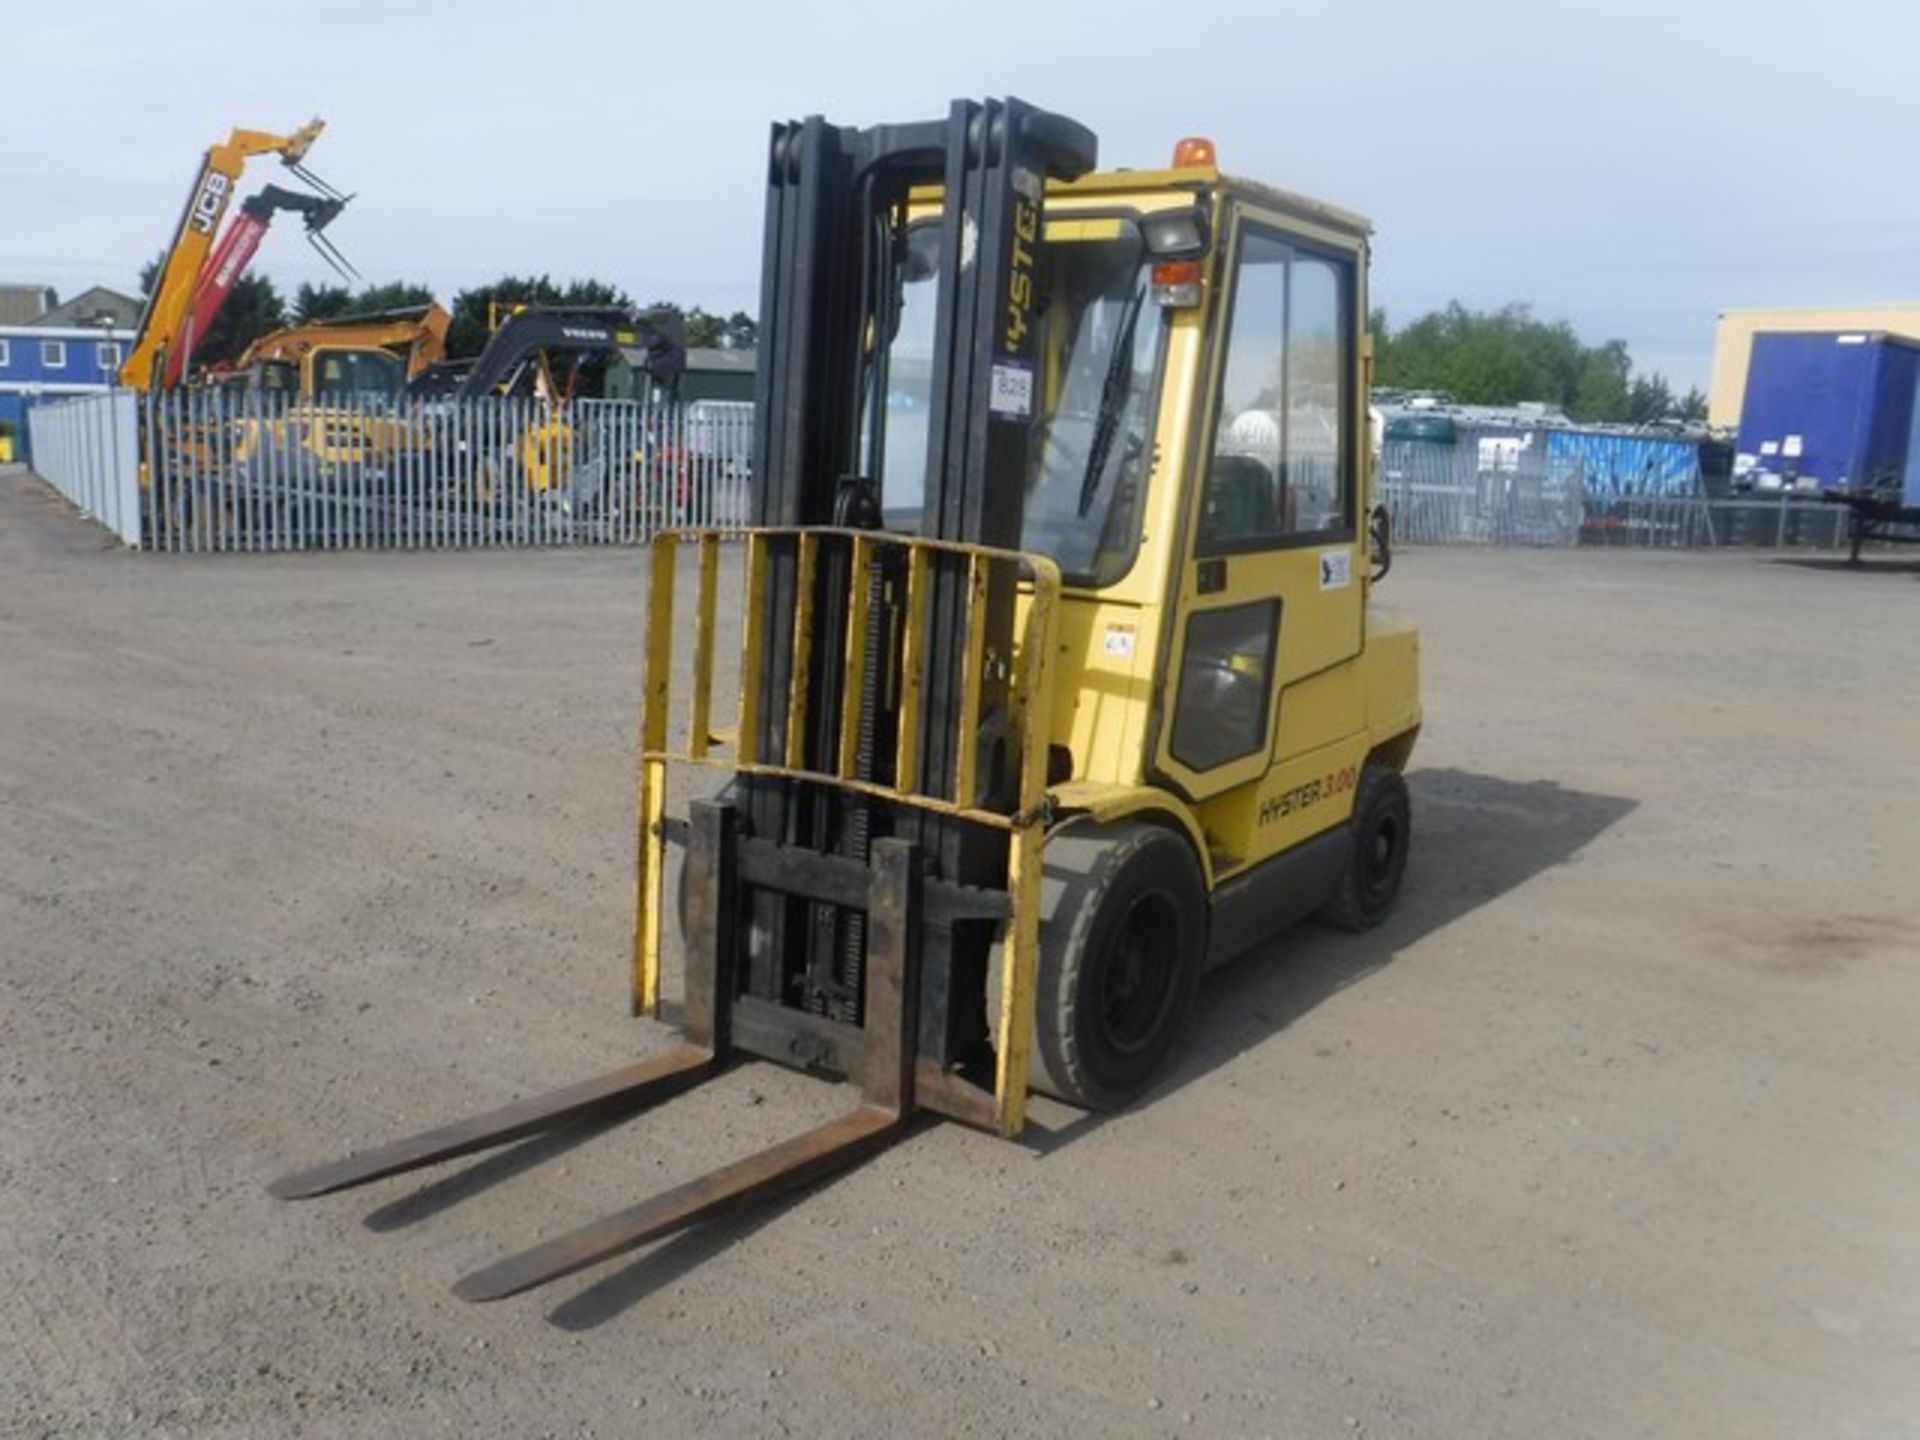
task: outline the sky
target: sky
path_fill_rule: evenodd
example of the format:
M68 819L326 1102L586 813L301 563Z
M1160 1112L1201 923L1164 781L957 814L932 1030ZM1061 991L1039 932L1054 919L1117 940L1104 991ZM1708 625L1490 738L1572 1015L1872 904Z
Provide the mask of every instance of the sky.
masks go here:
M1640 369L1663 372L1679 389L1707 380L1715 312L1728 306L1920 300L1920 184L1915 183L1913 60L1920 52L1920 6L1907 1L1481 0L1468 4L1189 0L954 5L683 0L679 3L386 3L184 0L66 5L0 0L0 281L134 289L139 268L167 242L204 148L235 125L284 132L317 113L328 121L308 166L356 198L329 234L368 280L421 280L443 295L511 272L606 278L634 295L727 311L755 308L768 124L815 113L847 125L936 117L955 96L1014 95L1076 117L1099 134L1103 167L1163 165L1183 134L1214 138L1223 168L1362 211L1377 225L1372 297L1399 324L1455 299L1476 308L1525 301L1544 319L1568 319L1588 342L1625 338ZM332 275L284 220L254 262L286 291ZM274 161L258 161L240 191L283 177Z

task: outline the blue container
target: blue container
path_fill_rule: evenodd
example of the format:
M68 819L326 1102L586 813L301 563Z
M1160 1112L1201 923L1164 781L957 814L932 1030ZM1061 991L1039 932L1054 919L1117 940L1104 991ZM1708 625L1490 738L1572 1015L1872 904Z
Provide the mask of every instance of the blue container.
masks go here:
M1829 490L1899 490L1906 505L1920 505L1920 407L1916 407L1916 385L1920 383L1920 342L1883 333L1763 333L1754 335L1739 430L1736 472L1765 489L1780 484Z

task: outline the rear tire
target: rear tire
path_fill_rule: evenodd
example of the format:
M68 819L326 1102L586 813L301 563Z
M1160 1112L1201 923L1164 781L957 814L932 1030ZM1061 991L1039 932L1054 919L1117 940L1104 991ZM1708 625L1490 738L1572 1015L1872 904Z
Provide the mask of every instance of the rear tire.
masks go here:
M1207 904L1202 873L1189 843L1164 827L1135 822L1050 838L1045 850L1048 896L1041 926L1031 1087L1089 1110L1117 1109L1141 1095L1157 1078L1191 1009L1207 940Z
M1338 888L1317 917L1335 928L1356 932L1375 928L1390 914L1404 876L1411 833L1410 801L1404 778L1397 770L1376 763L1363 766L1348 827L1352 849Z

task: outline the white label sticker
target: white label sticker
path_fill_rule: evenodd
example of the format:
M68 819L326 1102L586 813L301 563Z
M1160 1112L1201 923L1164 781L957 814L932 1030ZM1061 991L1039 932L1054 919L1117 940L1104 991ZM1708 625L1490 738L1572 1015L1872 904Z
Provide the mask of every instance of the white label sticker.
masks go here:
M1115 658L1129 658L1133 655L1135 646L1135 632L1132 626L1113 625L1104 630L1103 647L1105 655Z
M1351 577L1351 551L1343 549L1320 552L1320 587L1322 591L1348 588Z
M1803 455L1803 436L1796 434L1785 436L1781 451L1782 455L1787 458L1795 458Z
M992 366L989 405L991 414L1024 420L1031 416L1033 377L1031 369L1015 363L997 362Z

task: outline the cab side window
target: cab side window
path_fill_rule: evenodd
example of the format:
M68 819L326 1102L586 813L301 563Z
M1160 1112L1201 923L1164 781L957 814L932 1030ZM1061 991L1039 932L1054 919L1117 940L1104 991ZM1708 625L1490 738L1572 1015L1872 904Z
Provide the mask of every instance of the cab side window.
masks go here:
M1351 530L1350 406L1352 402L1351 262L1257 230L1243 231L1234 280L1226 355L1203 503L1199 547L1202 553L1285 544L1297 539L1323 539Z

